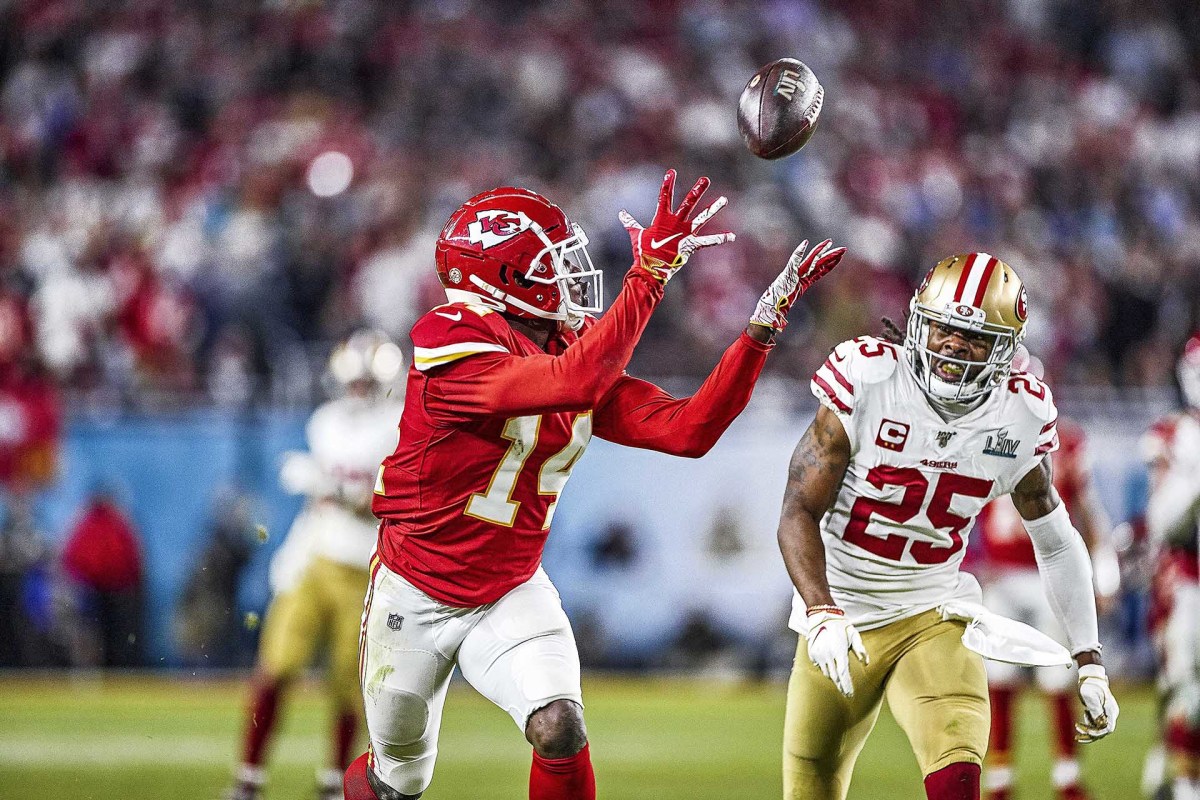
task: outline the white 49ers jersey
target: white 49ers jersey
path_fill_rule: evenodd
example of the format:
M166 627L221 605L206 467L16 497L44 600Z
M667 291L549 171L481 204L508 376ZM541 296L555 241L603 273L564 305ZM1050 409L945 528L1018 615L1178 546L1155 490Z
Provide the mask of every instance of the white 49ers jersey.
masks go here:
M812 377L811 389L821 403L839 416L850 441L851 458L836 500L821 522L827 562L827 576L833 597L860 631L875 628L935 607L951 599L980 602L979 586L972 576L959 572L972 522L988 501L1011 492L1020 479L1058 446L1055 405L1047 386L1031 374L1015 373L971 412L947 422L929 405L900 347L875 338L864 337L841 343ZM806 628L805 604L795 595L791 626L802 633Z
M309 495L310 499L294 522L286 540L272 563L272 584L278 592L293 583L313 555L367 569L371 553L376 543L378 522L370 512L374 481L382 461L396 446L402 404L398 401L346 396L325 403L314 412L306 426L308 454L292 454L292 464L285 463L283 478L288 490Z

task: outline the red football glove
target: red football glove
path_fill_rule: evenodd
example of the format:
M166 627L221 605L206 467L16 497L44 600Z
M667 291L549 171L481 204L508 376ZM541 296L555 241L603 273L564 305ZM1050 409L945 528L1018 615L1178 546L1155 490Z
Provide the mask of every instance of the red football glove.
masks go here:
M728 203L723 195L689 221L689 215L709 186L709 178L701 177L686 195L677 210L672 211L675 174L673 168L666 173L660 194L657 210L649 228L644 228L623 208L619 213L619 219L629 233L633 247L635 267L640 267L665 284L697 249L732 242L736 238L731 231L699 236L698 230Z
M800 296L838 264L846 252L846 248L833 248L831 240L826 239L806 254L809 240L804 240L795 250L784 269L762 295L750 320L752 324L762 325L776 332L782 331L787 323L787 314Z

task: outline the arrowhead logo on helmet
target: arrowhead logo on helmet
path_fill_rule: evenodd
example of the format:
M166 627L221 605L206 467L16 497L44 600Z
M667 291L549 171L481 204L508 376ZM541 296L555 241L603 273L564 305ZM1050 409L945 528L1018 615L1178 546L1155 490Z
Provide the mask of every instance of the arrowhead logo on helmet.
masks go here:
M468 224L468 240L472 243L478 243L485 250L510 239L530 227L532 223L528 216L521 212L515 213L501 209L479 211L476 220Z

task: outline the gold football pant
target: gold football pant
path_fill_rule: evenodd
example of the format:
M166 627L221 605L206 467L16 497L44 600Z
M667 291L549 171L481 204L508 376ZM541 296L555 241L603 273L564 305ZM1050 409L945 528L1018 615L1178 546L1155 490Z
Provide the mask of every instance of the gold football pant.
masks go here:
M319 646L325 644L328 649L328 684L336 711L356 711L361 708L358 668L359 637L364 599L369 578L369 571L322 558L315 558L296 586L275 596L267 611L259 646L259 669L271 680L289 680L298 677L312 662Z
M961 645L964 622L942 621L937 611L929 611L861 634L871 662L865 667L851 654L850 667L855 696L846 699L808 658L806 637L801 636L788 688L783 749L784 800L845 800L855 761L877 719L884 699L909 740L923 776L959 761L982 765L988 741L990 718L986 676L982 658Z

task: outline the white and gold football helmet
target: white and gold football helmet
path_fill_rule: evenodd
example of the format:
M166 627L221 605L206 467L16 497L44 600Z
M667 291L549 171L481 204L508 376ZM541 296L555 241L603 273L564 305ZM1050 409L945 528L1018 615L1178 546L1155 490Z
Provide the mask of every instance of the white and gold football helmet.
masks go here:
M400 377L405 365L402 350L385 334L375 329L363 329L355 332L334 348L329 360L328 373L333 382L340 390L345 391L355 385L364 386L370 394L390 386Z
M912 299L904 347L911 367L925 392L933 400L952 403L969 403L986 395L1008 377L1017 347L1023 339L1028 310L1027 294L1021 280L1009 265L986 253L978 252L947 257L931 269ZM938 323L992 338L987 361L978 362L960 359L929 350L930 323ZM945 377L946 370L934 370L934 361L940 365L951 364L962 376L956 383Z

